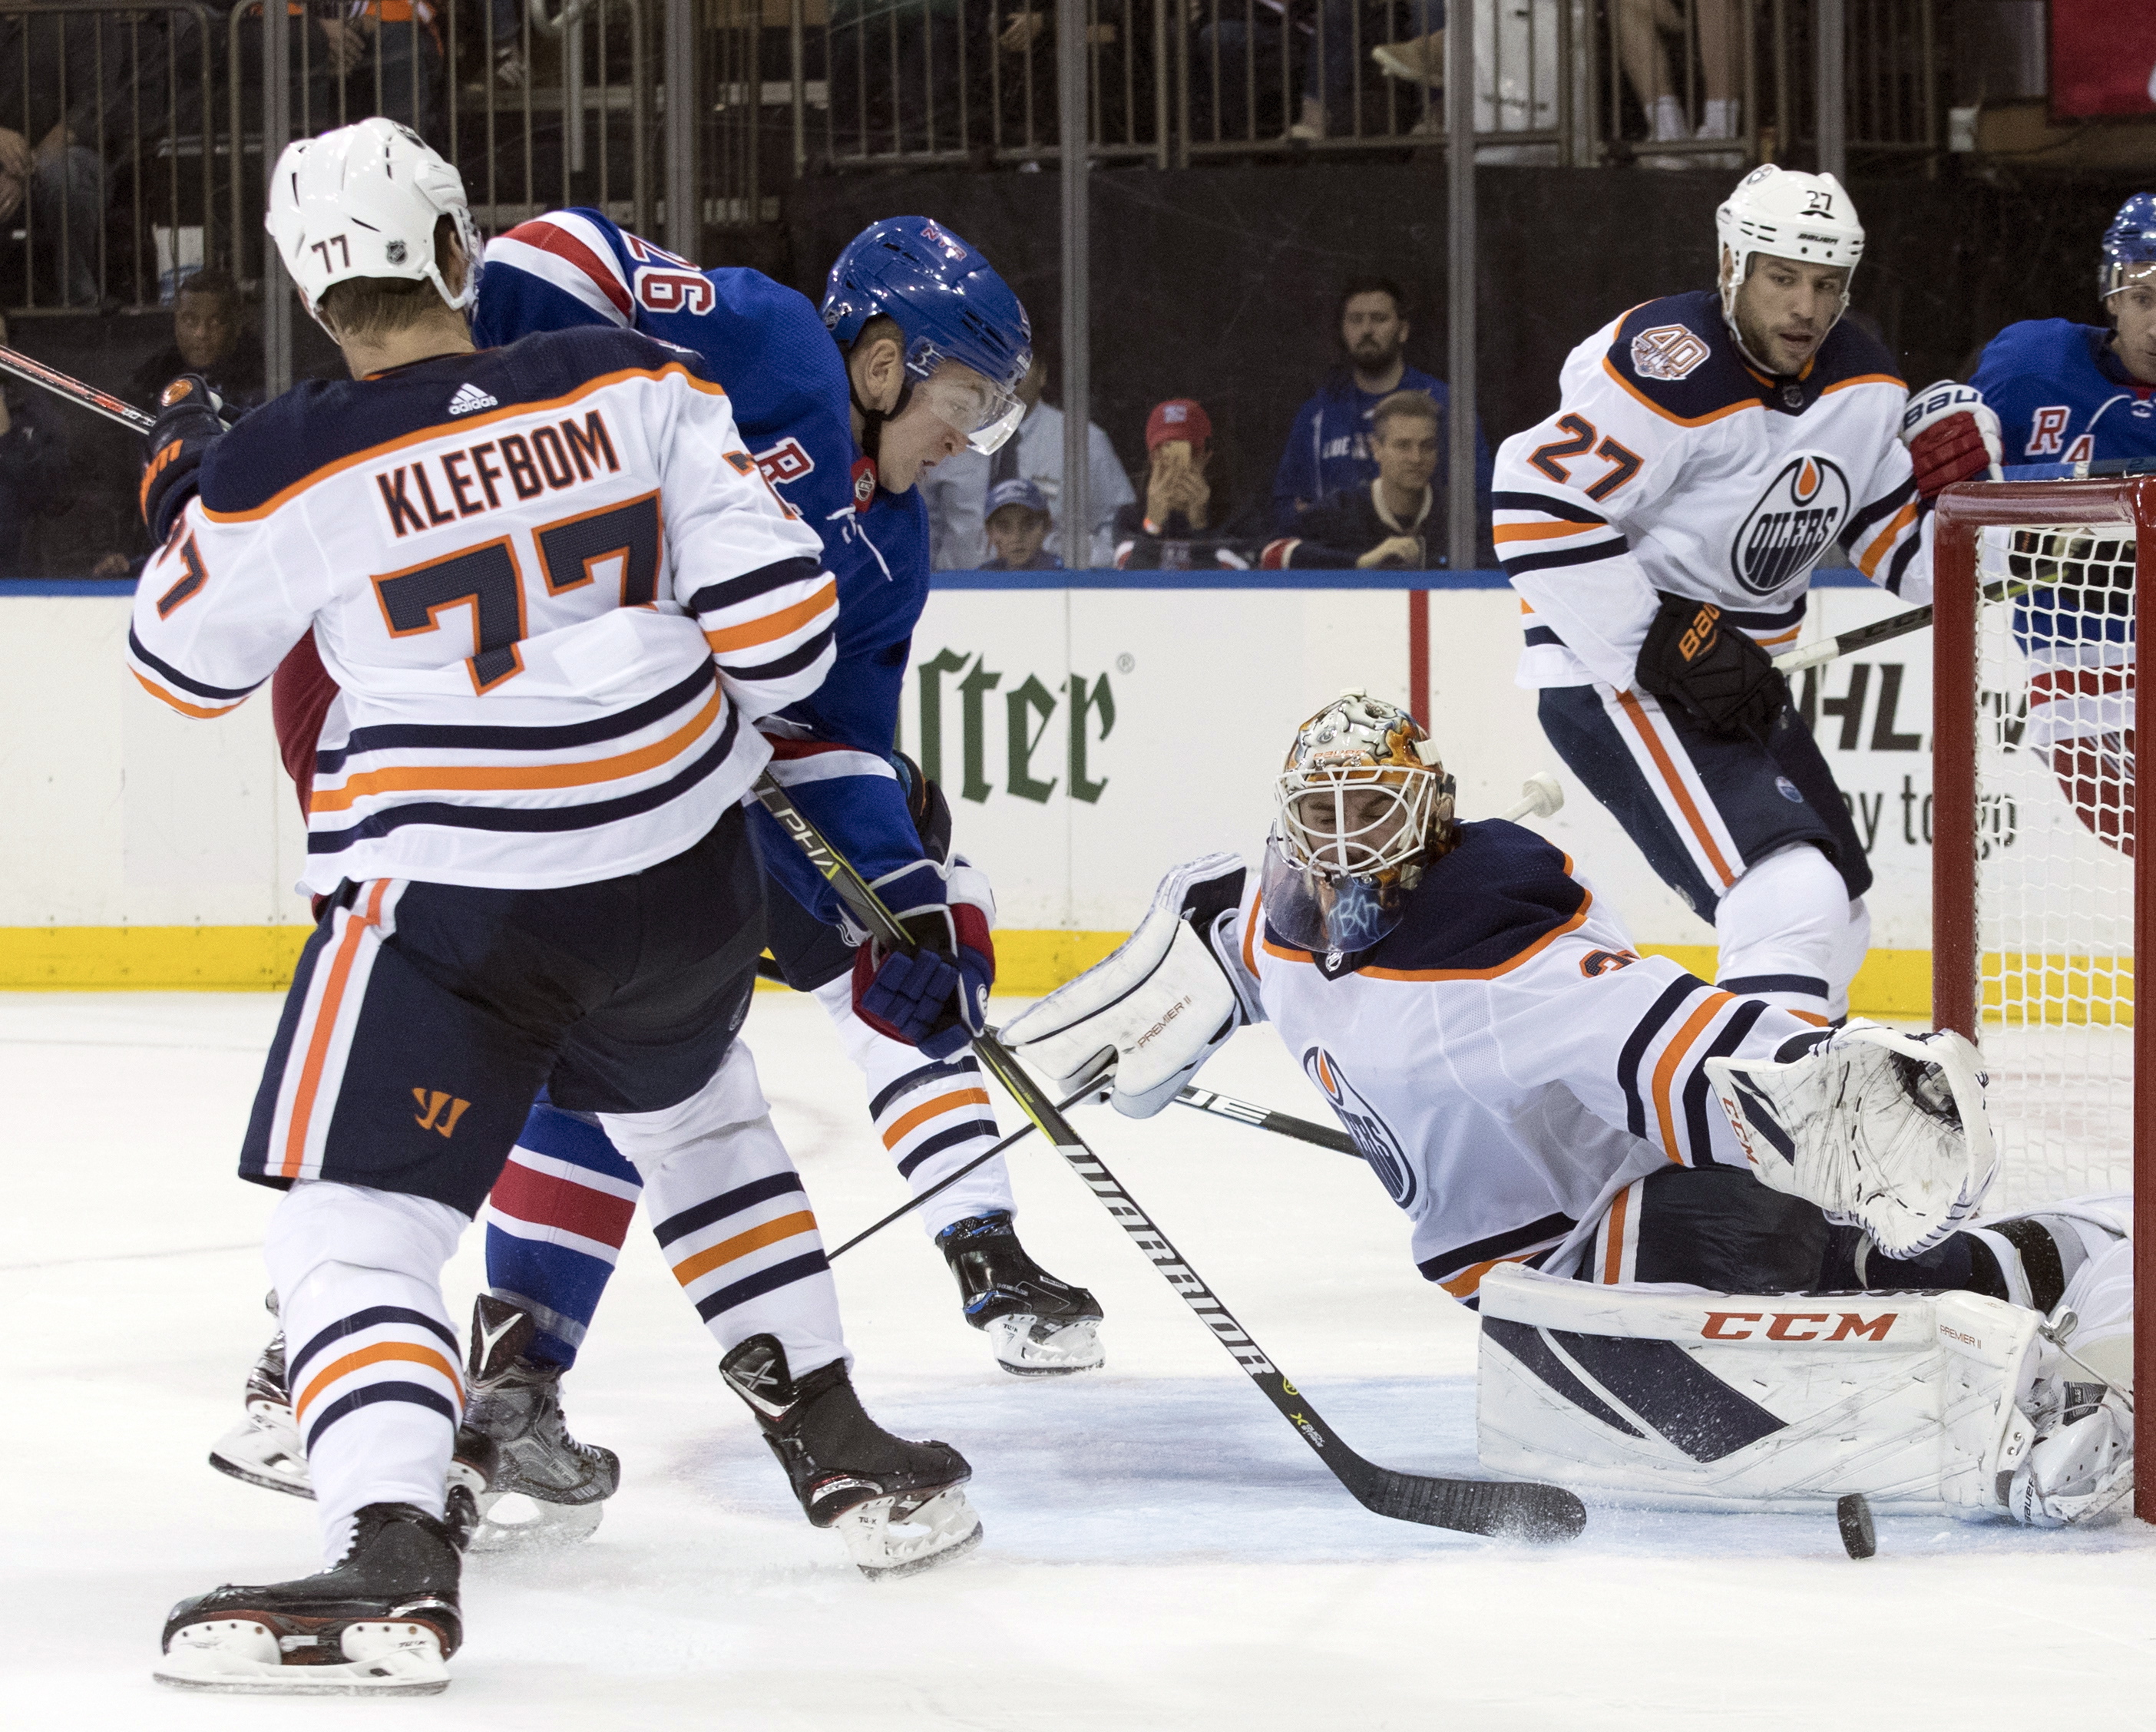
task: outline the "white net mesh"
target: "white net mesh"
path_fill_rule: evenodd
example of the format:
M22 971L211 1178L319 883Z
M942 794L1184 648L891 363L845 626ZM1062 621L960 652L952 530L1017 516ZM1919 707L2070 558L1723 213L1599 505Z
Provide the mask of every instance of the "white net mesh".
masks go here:
M2121 848L2132 843L2134 529L2124 525L2097 528L1985 528L1979 541L1979 578L1989 591L2008 585L2011 598L1981 605L1978 623L1976 927L1980 976L1980 1037L2001 1143L2001 1173L1990 1207L2016 1207L2083 1191L2128 1188L2132 1166L2133 863Z

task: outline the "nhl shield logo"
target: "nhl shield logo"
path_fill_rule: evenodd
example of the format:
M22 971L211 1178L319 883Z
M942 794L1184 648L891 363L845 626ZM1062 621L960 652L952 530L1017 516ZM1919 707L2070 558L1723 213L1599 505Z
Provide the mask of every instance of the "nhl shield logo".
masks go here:
M1389 1125L1371 1105L1350 1085L1336 1059L1321 1047L1312 1045L1301 1055L1305 1071L1324 1094L1361 1154L1397 1205L1404 1209L1413 1207L1419 1190L1415 1172Z
M1710 356L1708 342L1681 323L1654 327L1635 336L1630 348L1634 369L1643 377L1667 381L1682 380L1694 372Z
M1752 594L1770 595L1811 569L1846 524L1851 512L1851 490L1845 474L1831 459L1817 453L1801 453L1790 457L1741 523L1731 546L1731 568L1738 582Z

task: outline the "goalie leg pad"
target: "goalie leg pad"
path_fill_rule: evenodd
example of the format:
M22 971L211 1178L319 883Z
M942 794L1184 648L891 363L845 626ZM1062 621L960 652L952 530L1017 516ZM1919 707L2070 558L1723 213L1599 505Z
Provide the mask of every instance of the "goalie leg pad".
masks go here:
M1975 1213L1996 1172L1995 1145L1984 1105L1984 1079L1974 1047L1954 1033L1908 1034L1859 1020L1782 1060L1711 1058L1704 1064L1721 1105L1761 1183L1820 1206L1835 1223L1861 1226L1889 1256L1905 1258L1936 1244Z
M1676 1508L1810 1510L1857 1491L1887 1510L2000 1512L1992 1477L2015 1442L2014 1344L2033 1337L2036 1314L1972 1294L1735 1294L1599 1287L1508 1266L1491 1271L1481 1285L1477 1416L1480 1460L1491 1471L1599 1489L1625 1500Z

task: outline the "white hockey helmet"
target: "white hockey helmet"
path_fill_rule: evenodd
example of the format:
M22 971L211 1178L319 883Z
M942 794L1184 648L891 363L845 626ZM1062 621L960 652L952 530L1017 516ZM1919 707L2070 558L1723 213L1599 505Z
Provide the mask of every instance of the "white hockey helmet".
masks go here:
M329 287L350 278L386 278L431 282L449 307L462 311L475 302L484 249L459 171L408 126L377 116L285 146L272 177L264 225L311 315L320 322L320 302ZM453 294L437 265L434 238L438 221L449 216L468 262L461 294Z
M1719 247L1728 254L1732 266L1720 289L1724 315L1734 325L1736 295L1747 277L1753 256L1758 254L1847 270L1842 299L1843 311L1849 306L1849 285L1864 250L1864 232L1849 195L1832 175L1791 171L1768 163L1747 174L1715 213Z

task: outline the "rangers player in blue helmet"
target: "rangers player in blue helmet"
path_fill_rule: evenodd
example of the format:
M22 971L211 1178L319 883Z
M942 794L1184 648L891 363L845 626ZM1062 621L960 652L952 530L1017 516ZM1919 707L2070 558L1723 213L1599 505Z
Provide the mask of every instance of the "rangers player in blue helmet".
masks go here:
M916 959L847 941L834 899L758 806L748 808L766 872L793 894L767 895L767 945L781 977L821 1000L864 1076L877 1134L917 1195L989 1148L998 1131L965 1038L979 1028L994 968L986 877L950 850L950 813L939 790L892 747L911 635L930 589L929 527L916 478L965 446L993 452L1024 416L1014 391L1031 361L1024 308L979 251L929 218L901 216L873 224L839 255L822 308L752 269L699 267L623 230L598 210L572 208L532 218L490 243L473 323L480 346L503 346L537 331L595 325L633 328L699 354L724 386L748 451L780 501L819 530L840 604L834 667L814 694L758 722L773 745L771 771L924 941ZM530 1497L547 1531L589 1532L619 1480L617 1458L569 1435L558 1396L624 1240L642 1181L598 1126L540 1101L486 1208L489 1293L475 1339L521 1342L520 1351L475 1366L471 1422L501 1442L504 1466L495 1489ZM999 1365L1030 1376L1101 1366L1097 1303L1035 1265L1016 1238L1008 1171L998 1156L938 1193L920 1212L955 1275L967 1320L988 1335ZM799 1194L679 1202L678 1186L653 1217L663 1252L713 1330L814 1280L783 1242L712 1259L736 1242L756 1245L767 1217L803 1208ZM305 1491L275 1343L249 1383L248 1420L220 1442L212 1459L237 1478ZM897 1529L875 1567L957 1554L963 1535L902 1539ZM285 739L287 762L304 766L334 689L327 682L299 741Z
M2096 288L2107 323L2087 325L2062 319L2024 321L2006 327L1986 346L1972 383L1999 418L2008 477L2036 479L2070 473L2063 465L2156 459L2156 194L2141 192L2124 201L2102 237ZM2134 705L2131 625L2118 589L2100 582L2040 592L2015 613L2015 632L2031 667L2025 746L2048 754L2056 776L2085 827L2109 845L2131 847L2133 834L2132 769Z

